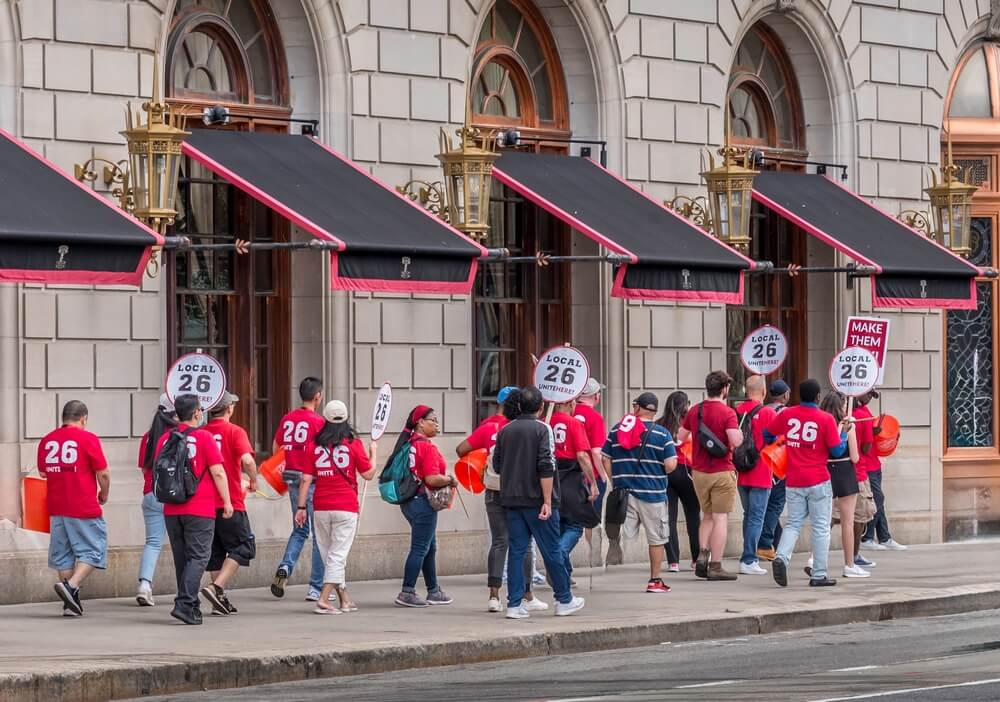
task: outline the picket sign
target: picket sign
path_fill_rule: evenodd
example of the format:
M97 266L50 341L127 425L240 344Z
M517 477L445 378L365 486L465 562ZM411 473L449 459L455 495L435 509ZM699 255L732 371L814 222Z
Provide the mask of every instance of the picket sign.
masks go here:
M392 391L391 384L386 381L380 389L373 407L371 427L372 425L371 438L373 442L377 442L384 434L387 428L389 419L391 415L392 401Z
M187 354L178 359L170 366L165 382L165 391L172 404L179 395L190 394L197 395L202 409L206 411L217 405L222 398L226 388L226 374L218 360L200 351Z
M563 346L554 347L545 352L538 361L534 370L534 383L539 389L545 401L555 404L567 403L578 398L583 391L590 376L589 364L583 353L567 344Z
M849 397L855 397L863 395L875 387L879 373L879 366L877 358L868 350L858 347L850 347L841 351L833 358L830 368L830 376L831 386L836 390Z
M881 318L853 316L848 318L845 331L844 348L857 347L868 350L876 358L879 369L876 385L881 385L884 381L885 365L889 338L890 320Z
M778 370L783 364L787 357L788 345L786 337L778 328L766 324L749 333L742 343L740 352L741 362L748 371L757 375L768 375Z

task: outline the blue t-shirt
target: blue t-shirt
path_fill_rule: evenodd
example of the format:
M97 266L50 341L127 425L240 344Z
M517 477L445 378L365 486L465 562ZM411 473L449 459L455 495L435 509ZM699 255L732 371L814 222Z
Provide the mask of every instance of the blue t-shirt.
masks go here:
M653 503L666 501L666 495L668 483L664 462L676 456L675 444L671 435L666 428L651 421L644 420L648 435L644 449L641 445L630 449L620 446L617 441L618 423L613 427L606 440L601 453L612 462L612 475L614 488L625 488L638 499ZM639 452L642 447L642 455L640 459Z

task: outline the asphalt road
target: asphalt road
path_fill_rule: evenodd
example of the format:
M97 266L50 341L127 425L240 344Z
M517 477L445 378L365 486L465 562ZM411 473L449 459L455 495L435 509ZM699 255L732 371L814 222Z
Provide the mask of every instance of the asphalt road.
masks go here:
M757 702L830 702L856 700L935 702L1000 700L1000 610L955 616L857 624L746 638L673 644L666 641L654 647L349 677L152 698L159 702L320 702L348 700L352 702L438 702L520 700L536 702L640 702L690 700L753 700Z

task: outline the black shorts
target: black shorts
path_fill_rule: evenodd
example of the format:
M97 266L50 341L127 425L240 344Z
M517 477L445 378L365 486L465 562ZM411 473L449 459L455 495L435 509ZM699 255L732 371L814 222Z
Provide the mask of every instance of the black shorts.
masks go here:
M235 561L241 566L249 566L251 561L256 556L255 539L251 530L247 513L243 511L235 511L229 519L222 517L223 510L219 509L217 513L211 555L206 569L211 572L219 570L227 557Z
M828 468L831 478L833 497L838 498L854 495L859 493L859 487L854 466L848 458L844 460L834 461L828 461Z

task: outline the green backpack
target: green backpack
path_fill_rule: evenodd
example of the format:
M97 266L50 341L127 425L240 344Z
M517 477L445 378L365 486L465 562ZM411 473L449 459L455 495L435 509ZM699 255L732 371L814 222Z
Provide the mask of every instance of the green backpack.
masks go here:
M417 495L421 485L420 481L414 476L410 466L412 445L407 443L391 456L379 477L379 491L382 499L390 504L399 505L407 502Z

